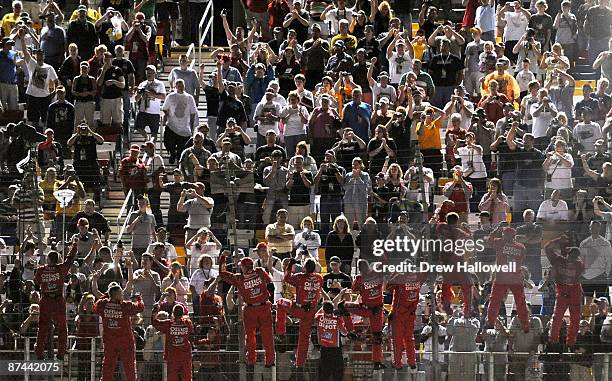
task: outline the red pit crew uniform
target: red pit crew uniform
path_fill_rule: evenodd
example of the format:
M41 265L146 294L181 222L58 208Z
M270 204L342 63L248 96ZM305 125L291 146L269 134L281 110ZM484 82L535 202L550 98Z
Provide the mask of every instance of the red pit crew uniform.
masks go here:
M416 367L416 357L414 335L414 331L416 315L416 311L419 301L420 291L422 283L427 277L427 273L406 273L398 278L388 287L393 293L392 308L389 317L391 328L393 347L393 367L396 369L402 369L402 359L404 348L406 351L408 364L412 367Z
M361 304L348 302L343 305L347 312L369 319L373 339L372 344L373 351L372 356L372 362L382 363L383 359L382 352L382 331L384 326L383 303L383 278L381 274L373 271L364 276L358 274L352 285L352 291L358 293L361 297ZM345 323L349 332L354 330L351 318L345 319Z
M300 319L298 343L296 354L296 367L303 367L305 362L306 358L311 330L317 310L317 305L320 298L323 283L323 279L321 275L317 273L303 273L292 274L288 271L285 271L284 281L295 287L296 291L296 302L283 298L277 300L276 323L277 334L282 336L286 334L286 322L287 314Z
M247 356L247 364L254 365L257 359L256 348L256 333L259 328L265 353L265 362L266 366L272 366L275 362L275 356L273 336L273 325L271 307L269 300L270 295L266 286L273 281L268 273L261 267L258 267L246 274L235 274L225 271L220 271L219 275L223 281L232 285L237 288L245 304L243 307L243 315L245 331ZM220 267L224 260L224 255L220 259Z
M440 261L445 265L452 265L452 271L443 274L442 292L442 302L446 312L450 317L453 312L450 307L453 294L451 290L451 286L456 285L460 285L463 298L463 308L464 316L468 317L471 316L472 298L472 282L467 273L458 271L457 265L465 261L464 255L458 255L453 252L447 252L445 251L441 253ZM440 239L459 240L471 239L471 235L467 232L455 226L442 223L436 227Z
M63 357L66 351L67 341L67 329L66 306L64 295L64 280L68 273L71 265L76 256L77 250L77 245L73 244L68 255L63 263L55 265L48 264L40 267L36 270L34 282L40 287L41 293L39 321L35 352L38 359L43 359L45 347L48 341L50 322L53 321L58 337L58 358Z
M561 254L566 251L561 246L561 253L556 253L553 247L561 241L560 239L554 239L545 246L545 252L552 266L552 272L556 286L556 299L553 316L550 339L550 343L558 343L559 339L561 324L566 310L569 308L570 316L570 322L566 342L569 347L575 344L581 316L581 311L583 292L580 282L580 278L584 271L584 263L580 257L573 260Z
M487 316L487 325L493 328L499 313L499 309L502 299L506 297L508 289L513 293L519 319L523 330L526 331L529 329L529 315L525 299L524 286L524 277L521 271L521 267L524 261L526 252L525 246L521 243L510 241L506 241L502 238L490 238L489 243L496 251L496 265L506 265L512 262L516 262L516 267L514 272L497 272L493 281Z
M137 380L134 336L130 317L144 311L144 304L139 296L136 302L124 301L116 302L107 297L103 297L102 299L98 300L94 306L94 312L102 317L103 329L103 333L104 355L101 381L112 381L117 362L121 359L126 376L127 381L133 381Z
M192 381L192 350L190 341L190 337L193 332L193 326L191 320L183 316L181 319L167 319L163 320L153 319L152 324L156 329L165 335L165 351L164 356L167 363L167 381L174 381L178 380L178 375L180 372L182 381Z
M321 348L321 360L319 364L319 381L335 381L343 379L344 367L344 361L342 353L341 334L345 336L348 332L344 324L344 319L332 313L324 313L321 308L316 314L315 318L316 322L318 342Z

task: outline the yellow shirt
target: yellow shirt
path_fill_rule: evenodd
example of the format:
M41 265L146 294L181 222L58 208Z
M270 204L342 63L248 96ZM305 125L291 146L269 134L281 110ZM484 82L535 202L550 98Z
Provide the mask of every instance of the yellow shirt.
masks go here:
M503 93L511 102L519 98L520 96L520 89L518 83L514 77L506 72L504 74L500 75L495 71L486 76L483 83L482 94L484 96L489 95L489 91L488 88L489 84L493 79L497 81L499 85L498 90L499 93Z
M423 56L427 47L428 46L424 43L417 43L413 45L415 59L423 60Z
M44 193L44 204L55 204L56 200L53 194L55 190L59 188L60 184L59 180L48 181L46 180L42 180L39 184Z
M442 124L441 117L438 117L429 124L425 124L424 122L419 122L417 125L416 130L419 135L419 139L420 149L424 150L427 149L441 149L441 145L440 130L442 128ZM420 135L420 130L424 127L424 131Z
M96 10L91 8L88 8L87 13L87 20L95 24L100 18L101 17L100 13ZM69 22L71 22L77 19L78 17L79 12L78 10L74 10L70 18Z
M1 23L2 27L3 34L6 38L7 37L9 36L12 29L16 23L19 18L19 15L15 16L16 15L12 12L3 16Z

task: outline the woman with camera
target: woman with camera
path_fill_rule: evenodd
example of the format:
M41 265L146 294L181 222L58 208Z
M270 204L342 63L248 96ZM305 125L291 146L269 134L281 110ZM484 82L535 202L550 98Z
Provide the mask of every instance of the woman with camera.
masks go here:
M553 152L548 152L545 160L543 164L543 168L546 174L545 189L545 199L548 199L554 190L559 190L562 199L567 201L571 200L572 192L572 168L574 165L574 161L571 154L567 152L567 142L561 138L558 137L555 142L555 148Z
M497 178L492 178L489 183L487 192L480 201L478 207L481 212L485 211L489 212L490 221L493 226L506 221L507 215L510 210L507 196L503 193L501 180Z

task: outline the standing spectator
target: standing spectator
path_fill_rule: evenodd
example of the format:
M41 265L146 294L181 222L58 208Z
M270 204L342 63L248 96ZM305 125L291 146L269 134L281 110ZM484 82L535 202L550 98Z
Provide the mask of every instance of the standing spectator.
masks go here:
M75 126L75 109L73 105L65 99L67 94L65 87L61 85L59 85L56 90L57 100L49 105L47 112L47 128L52 129L58 138L58 141L62 146L67 148L67 142L70 137Z
M28 86L26 92L28 96L28 113L27 117L29 122L40 128L39 120L44 126L47 121L47 113L44 111L48 109L52 97L55 93L58 81L57 75L54 68L44 62L43 50L37 49L33 50L34 59L30 54L25 44L22 44L22 52L27 66L29 77ZM22 39L25 35L25 29L19 29L18 36Z
M271 250L275 250L279 259L284 259L290 257L295 236L295 230L293 226L287 222L288 218L288 211L285 209L279 209L276 213L276 222L268 224L265 231L265 239L268 243Z
M147 211L148 201L141 194L136 197L138 209L131 212L128 219L127 233L132 234L132 241L131 248L134 255L139 262L143 253L145 253L150 244L156 240L155 231L155 217Z
M124 58L124 47L121 45L116 45L114 50L115 52L115 57L112 62L112 65L118 67L122 70L125 80L125 86L122 90L121 93L123 101L123 136L127 138L128 136L129 123L132 112L131 102L131 98L135 90L135 71L132 62L128 59ZM90 66L90 72L92 72Z
M443 194L448 200L452 201L452 210L448 210L458 214L462 222L467 222L470 209L470 199L473 193L473 188L472 184L464 180L462 169L460 166L455 166L452 170L453 180L444 185Z
M145 166L139 156L140 152L140 147L136 144L131 144L128 156L121 160L118 174L121 181L123 190L126 197L131 192L132 193L131 198L128 202L127 206L129 210L134 205L135 208L137 206L133 202L137 196L143 195L145 190L146 182L145 174L146 174Z
M254 119L258 126L257 130L258 132L257 146L259 147L265 144L267 134L270 130L274 131L276 136L280 136L279 123L281 111L281 105L273 100L275 95L272 88L268 87L265 93L265 95L255 108Z
M504 325L503 321L499 318L495 322L494 328L486 329L484 333L484 339L485 347L484 352L506 352L509 340L510 334L509 330ZM508 355L504 353L505 354L492 354L494 355L485 354L484 366L485 370L485 377L490 378L492 377L496 380L506 380L506 365L508 362ZM492 359L493 365L493 376L490 375L490 363Z
M344 214L353 224L357 223L361 227L367 216L367 208L368 198L372 191L372 185L370 177L368 173L363 171L364 167L362 159L356 156L352 161L352 168L351 172L346 174L344 180L344 196L343 200L344 210Z
M18 64L22 62L16 51L13 50L14 41L8 37L4 37L2 40L2 49L0 52L0 100L3 112L18 110L18 104L17 71L16 69ZM4 26L5 20L2 21L2 26Z
M560 191L555 189L550 194L550 198L543 201L538 208L537 217L537 221L542 223L545 225L551 225L558 222L569 221L569 215L567 203L561 199L561 195Z
M599 53L599 54L594 61L593 66L594 70L600 69L601 73L601 78L609 79L607 80L612 82L612 39L609 39L608 45L608 49ZM608 90L609 94L611 88L609 85Z
M197 181L210 156L211 152L204 148L204 137L202 133L198 132L194 135L193 142L193 146L187 148L181 153L179 161L179 167L183 173L185 179L192 182Z
M61 144L54 140L54 133L52 129L47 128L45 131L46 139L45 141L38 144L37 149L38 149L37 160L38 165L41 169L41 172L46 172L48 168L53 168L53 170L58 170L62 173L64 165L63 162L62 149L63 149ZM47 192L45 192L45 198L47 201ZM51 189L52 192L55 189Z
M185 85L183 80L179 79L176 82L176 90L170 93L166 96L162 110L164 112L163 125L167 127L164 131L164 144L170 155L169 163L174 164L192 133L198 121L197 114L197 107L193 97L185 92Z
M299 97L296 91L291 91L288 96L289 104L283 108L280 114L280 117L284 124L284 142L288 156L293 157L296 152L296 147L298 142L305 140L306 136L306 124L310 116L308 111L305 106L299 104Z
M553 190L558 190L562 199L567 200L571 199L572 184L573 184L571 172L574 165L572 155L566 152L567 145L565 141L558 138L554 145L554 152L549 152L546 159L543 164L543 168L546 174L545 191L545 198L548 198L551 194Z
M513 375L512 380L516 381L530 379L526 377L527 373L528 363L531 353L537 353L542 340L543 326L539 317L535 316L530 316L529 321L529 328L528 332L524 332L519 318L515 315L510 324L510 331L511 337L510 344L513 352L509 356L509 373Z
M78 47L73 43L68 46L68 53L67 57L63 60L57 74L59 78L60 83L65 87L67 91L67 95L66 97L70 102L74 104L74 98L72 92L73 79L80 74L80 63L85 61L79 56Z
M288 173L288 169L282 165L282 151L278 150L274 150L271 154L271 160L270 164L264 168L263 175L263 183L269 187L263 207L262 221L266 224L270 223L272 217L271 217L275 210L284 209L288 206L288 197L286 189L286 184Z
M539 284L542 278L541 250L542 240L542 226L535 224L535 212L531 209L526 209L523 213L523 220L524 224L517 227L517 241L522 243L526 247L525 265L530 271L532 275L531 278L535 284Z
M72 79L72 94L74 98L74 120L75 126L84 121L90 126L94 126L95 100L96 92L97 88L96 83L96 79L89 74L89 69L90 67L88 62L81 62L80 67L80 74Z
M56 26L56 14L52 11L47 13L45 19L46 23L45 27L41 30L40 40L41 48L44 54L44 61L58 71L64 60L67 49L65 30L60 26Z
M104 52L104 63L101 71L97 79L97 85L100 89L100 120L102 127L115 132L122 130L124 108L122 91L126 86L125 74L122 69L112 63L113 59L112 52Z
M522 8L520 1L508 2L502 7L500 4L497 14L497 24L500 25L503 20L504 25L503 40L505 44L505 54L512 62L516 62L517 56L513 51L514 48L525 32L528 26L531 15L528 10Z
M67 142L68 146L73 149L74 155L73 165L80 180L88 191L93 190L94 194L96 200L100 201L100 174L97 159L97 152L96 147L104 142L104 138L100 135L92 131L90 127L86 124L81 124L77 127L76 131Z
M579 149L582 154L593 154L595 151L594 146L596 141L603 138L601 128L599 124L591 121L593 114L593 110L588 107L584 107L582 110L582 121L576 124L573 130L573 136L579 144Z
M351 127L356 135L360 138L365 141L369 139L370 131L370 122L372 115L372 109L369 104L362 102L362 92L361 88L355 88L352 92L352 101L347 103L342 110L342 125L344 128Z
M155 152L155 142L151 141L147 141L144 146L144 151L146 155L146 159L144 163L146 179L146 189L152 212L156 220L156 226L160 227L164 225L163 222L160 197L161 193L161 188L159 182L159 178L165 171L163 160L162 156Z
M189 280L183 274L182 265L176 261L171 264L169 273L161 282L161 290L167 290L169 288L174 289L175 293L176 301L181 304L187 304L187 296L189 292L190 288ZM168 291L164 292L168 294Z
M505 222L507 219L507 214L510 210L507 196L503 192L500 179L493 178L489 181L488 188L488 192L483 195L478 206L480 211L487 211L490 216L490 220L491 224L496 225Z
M529 21L529 28L535 29L535 40L539 42L541 47L541 51L546 53L550 48L550 41L553 29L553 18L547 13L548 5L546 0L537 0L535 6L537 11L536 15L532 15Z
M610 242L600 235L601 229L601 223L598 221L591 221L590 226L591 235L585 239L580 244L581 256L584 263L585 269L581 282L586 298L586 304L590 304L594 293L596 298L608 295L608 278L612 271L612 248Z
M481 146L476 144L475 139L475 134L471 132L466 133L465 146L460 147L454 146L454 154L461 162L461 169L463 177L468 180L472 187L472 192L470 206L472 210L476 210L482 194L484 193L487 186L487 174L485 165L483 159L483 150ZM497 190L501 192L501 188Z
M330 230L330 225L334 220L336 216L339 216L342 210L342 202L341 187L343 183L345 174L345 170L336 164L335 152L329 149L325 154L325 158L314 178L314 181L321 196L320 201L320 216L321 222L320 231L323 236L327 236Z
M136 83L141 83L145 77L145 70L149 57L149 41L152 32L150 27L145 23L145 15L140 12L136 14L131 26L126 35L126 42L125 47L130 52L129 57L135 68L135 77Z
M326 95L321 98L321 105L313 110L310 116L307 128L307 140L310 145L313 157L318 162L323 160L325 153L334 142L337 137L337 131L340 126L340 118L337 111L334 107L330 107L332 102L331 96Z
M179 57L179 67L174 67L170 72L168 76L168 80L170 84L170 90L174 90L177 79L183 79L185 86L185 92L193 96L198 104L201 88L197 72L189 67L188 55L182 54Z
M481 38L485 41L495 41L496 22L495 11L495 1L491 0L481 0L481 5L476 9L475 22L475 26L479 28L482 32L482 36Z
M75 20L70 20L66 34L66 44L70 44L72 43L76 44L83 60L87 60L94 55L94 48L98 46L99 40L94 24L90 21L87 18L88 9L86 5L81 5L77 6L78 16ZM93 75L97 75L98 73L91 72Z
M442 127L442 123L444 116L444 111L432 106L428 106L420 116L420 120L416 126L416 132L418 135L418 142L420 150L423 156L423 165L432 169L436 178L441 177L443 157L441 151L441 143L440 130ZM433 116L438 113L438 118Z
M468 380L473 380L476 376L476 354L471 352L476 352L476 343L475 341L480 325L479 319L461 315L460 310L456 310L453 315L449 320L446 327L446 333L451 336L449 347L450 352L448 368L450 378L456 378ZM467 353L451 353L453 352L469 352Z
M612 11L609 7L609 0L600 0L598 4L587 9L583 29L588 39L588 59L592 62L597 58L600 53L606 50L606 44L608 44L611 36L612 18Z
M285 16L282 25L284 29L296 31L296 38L299 44L303 44L308 37L309 17L309 13L302 9L302 4L300 0L293 0L293 6L290 12Z
M460 58L450 53L450 40L443 38L440 42L440 53L432 57L429 66L429 72L437 89L430 103L437 107L443 107L450 97L455 87L461 83L463 78L463 63Z
M191 188L192 184L188 182L183 181L182 173L179 168L175 168L172 173L173 177L173 181L164 183L162 175L159 179L162 191L169 193L170 203L167 213L168 220L167 221L167 225L168 231L172 237L180 236L184 235L183 228L187 218L186 214L177 210L178 201L183 190Z
M481 40L482 32L479 28L475 27L470 29L473 41L469 42L466 46L465 53L465 61L464 65L467 70L464 76L464 85L469 96L471 97L480 92L480 80L484 75L484 73L480 71L479 57L484 51L484 40Z
M554 104L550 100L547 89L540 89L538 92L538 101L531 105L529 112L532 116L533 123L532 128L532 133L535 139L534 145L536 149L542 150L546 148L546 146L550 140L546 133L551 121L557 114L557 110Z
M156 142L160 123L161 107L161 101L165 99L166 95L165 85L160 80L156 79L157 68L153 65L148 65L145 70L146 76L146 80L140 83L137 90L136 101L138 105L138 111L134 127L135 130L145 137L146 142L149 138L145 130L148 125L151 133L150 139Z
M553 26L556 30L555 37L555 41L561 45L570 63L570 67L573 68L577 57L576 43L578 34L578 22L576 16L571 11L571 2L568 0L564 0L561 4L562 12L556 15Z
M214 201L212 198L204 196L205 187L203 183L195 183L194 185L195 189L183 190L177 204L177 212L188 212L188 218L187 223L185 226L185 242L189 241L192 236L203 227L210 228L211 224L210 218L214 205ZM186 199L188 195L190 199Z
M304 168L304 157L300 155L296 155L294 158L295 169L291 172L287 174L286 186L289 190L288 199L289 225L299 226L302 219L310 214L310 189L313 183L313 174Z

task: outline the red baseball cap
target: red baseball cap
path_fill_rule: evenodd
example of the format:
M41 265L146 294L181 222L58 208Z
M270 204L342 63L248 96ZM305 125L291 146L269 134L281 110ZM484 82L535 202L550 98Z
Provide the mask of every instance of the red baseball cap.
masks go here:
M259 242L256 247L256 250L262 249L266 249L267 251L268 247L268 246L266 242Z
M130 147L130 151L139 151L140 149L140 147L136 144L132 144Z

